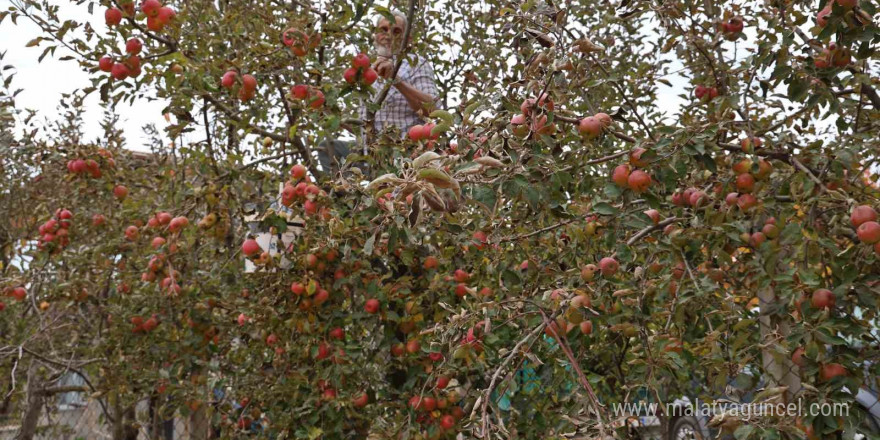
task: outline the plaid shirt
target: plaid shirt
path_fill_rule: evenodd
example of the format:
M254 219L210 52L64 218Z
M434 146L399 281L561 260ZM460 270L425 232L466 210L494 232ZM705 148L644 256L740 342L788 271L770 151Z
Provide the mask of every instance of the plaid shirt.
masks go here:
M393 126L398 128L405 135L409 128L422 122L422 118L410 107L405 97L397 88L392 86L381 107L375 115L374 126L377 132ZM434 70L428 61L418 57L415 61L416 67L412 67L408 59L404 60L396 78L408 83L418 90L435 98L437 97L437 89L434 80ZM371 99L375 99L384 86L384 79L380 78L377 82ZM360 109L361 120L366 119L367 113L366 105L362 105Z

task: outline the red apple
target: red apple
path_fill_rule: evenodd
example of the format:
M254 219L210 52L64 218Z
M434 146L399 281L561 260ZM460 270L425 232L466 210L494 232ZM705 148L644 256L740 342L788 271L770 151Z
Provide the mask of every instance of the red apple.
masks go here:
M126 43L125 49L127 53L132 55L136 55L140 53L143 47L143 44L140 39L136 38L130 38Z
M368 68L363 72L362 79L364 84L368 86L372 85L378 79L378 75L376 71L372 68Z
M629 176L627 181L629 188L638 193L644 192L651 186L652 182L651 178L648 174L641 170L634 170Z
M141 6L141 11L148 17L154 17L158 16L158 12L162 5L158 0L144 0Z
M812 307L820 309L829 308L833 308L835 304L836 299L834 293L827 289L818 289L813 292L811 299L811 303Z
M859 225L857 229L857 235L860 241L867 244L874 244L880 242L880 224L874 221L867 221Z
M99 70L106 72L111 72L114 62L112 58L108 56L103 56L99 61ZM73 162L68 162L71 164L68 168L71 172L76 172L72 170ZM83 163L84 166L84 162Z
M613 276L617 272L619 268L619 264L614 258L610 257L606 257L601 259L599 264L599 268L603 276Z
M356 81L357 73L358 73L357 69L353 68L349 68L344 71L343 78L348 84L354 84Z
M313 97L309 103L309 107L313 109L319 109L323 106L325 102L325 98L323 92L319 90L314 90Z
M379 310L380 304L378 300L376 299L368 299L365 304L365 310L367 313L374 314L378 312Z
M612 181L617 185L624 188L629 187L630 167L628 164L621 164L616 167L613 171L612 177Z
M584 320L586 321L582 321L579 325L582 334L587 335L591 334L593 330L593 326L591 321L589 320Z
M370 67L370 59L365 53L360 53L354 57L353 57L352 61L352 65L354 69L365 69Z
M445 430L449 430L453 428L454 427L456 422L455 418L451 415L445 415L440 419L440 424L441 428Z
M358 396L354 398L352 402L354 406L358 408L362 408L366 406L368 404L369 400L367 393L363 393Z
M241 250L242 248L242 253L246 256L250 257L256 255L262 251L260 245L253 239L247 239L242 245Z
M820 370L820 379L825 382L830 381L836 377L849 375L847 369L840 364L836 363L830 363L822 366Z
M115 26L120 24L123 17L122 11L114 7L106 10L105 13L105 24L109 27Z
M743 174L739 174L736 179L735 184L739 192L744 193L749 193L753 191L755 183L754 177L750 174L745 173Z
M829 4L820 11L817 15L816 21L819 27L825 27L828 22L828 18L832 13L832 6Z
M804 348L803 347L799 347L794 350L794 351L791 357L792 362L796 365L800 367L804 367L804 361L803 356L805 352Z
M113 190L114 195L119 201L123 200L127 197L128 193L128 188L123 185L116 185Z
M307 85L299 84L291 87L291 95L296 99L304 100L308 98L309 94L309 88Z
M851 223L854 227L858 228L862 224L871 221L877 221L877 214L875 210L870 206L866 205L861 205L854 208L851 214Z
M604 128L602 121L592 116L581 119L578 125L578 130L581 135L587 139L592 139L598 137L602 132Z
M119 80L123 80L127 78L131 72L129 68L125 64L119 63L115 63L111 69L111 75L114 79Z

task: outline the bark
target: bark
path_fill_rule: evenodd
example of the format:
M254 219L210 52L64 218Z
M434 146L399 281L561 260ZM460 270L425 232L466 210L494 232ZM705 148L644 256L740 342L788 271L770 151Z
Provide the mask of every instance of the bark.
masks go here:
M774 291L770 287L758 291L758 295L763 315L759 319L762 347L762 362L764 372L770 382L767 386L787 386L786 398L789 402L801 389L801 384L799 372L789 356L779 356L774 353L774 347L778 347L777 339L782 340L790 334L790 328L788 323L776 316L764 314L769 307L777 301Z
M27 396L26 403L27 404L20 428L19 432L14 440L32 440L35 435L41 413L43 400L43 394L41 391L41 382L36 370L35 364L31 363L28 370L26 392Z

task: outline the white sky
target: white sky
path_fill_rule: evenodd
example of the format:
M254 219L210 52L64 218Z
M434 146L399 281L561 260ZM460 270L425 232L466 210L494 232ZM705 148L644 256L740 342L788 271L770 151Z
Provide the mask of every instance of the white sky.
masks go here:
M89 74L80 68L76 61L57 61L59 57L70 54L59 47L54 58L47 55L40 64L37 60L43 50L43 46L26 48L26 44L40 34L39 27L25 18L20 18L17 25L13 25L8 16L0 26L0 51L8 52L1 63L5 65L13 65L17 72L10 86L13 90L24 89L16 98L16 108L38 110L38 118L54 120L58 111L57 106L63 94L89 86ZM161 112L164 105L161 101L138 100L132 105L122 102L116 107L129 149L148 149L142 126L154 122L160 130L166 124ZM83 116L85 140L92 141L102 133L100 125L103 116L99 94L95 91L85 101L85 112ZM79 6L67 1L60 1L60 15L81 22L90 21L98 33L106 30L103 20L103 8L96 4L94 16L89 16L86 4ZM0 10L7 10L12 4L11 0L0 0Z

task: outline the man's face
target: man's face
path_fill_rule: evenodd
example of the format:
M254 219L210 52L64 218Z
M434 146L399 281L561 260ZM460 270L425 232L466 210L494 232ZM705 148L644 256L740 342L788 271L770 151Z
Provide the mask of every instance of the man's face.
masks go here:
M402 17L395 16L396 21L393 25L384 17L380 19L374 33L374 42L377 47L384 47L392 50L392 52L396 52L400 49L405 29L404 21Z

